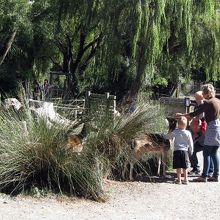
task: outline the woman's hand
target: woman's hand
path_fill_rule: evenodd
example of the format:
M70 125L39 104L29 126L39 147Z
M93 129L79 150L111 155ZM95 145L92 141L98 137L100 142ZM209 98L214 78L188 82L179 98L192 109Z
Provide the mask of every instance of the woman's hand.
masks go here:
M175 116L177 118L182 117L180 116L185 116L185 114L180 113L176 113Z
M176 113L175 116L176 114L176 118L181 118L179 117L183 116L190 120L191 118L188 113L183 113L185 114L181 113Z

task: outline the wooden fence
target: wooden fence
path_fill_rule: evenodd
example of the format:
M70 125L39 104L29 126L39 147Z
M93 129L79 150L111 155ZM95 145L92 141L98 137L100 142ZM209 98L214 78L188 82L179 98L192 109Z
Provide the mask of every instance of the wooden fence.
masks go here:
M113 119L115 110L116 110L116 96L112 95L111 95L108 93L103 94L99 94L91 93L90 90L87 94L85 101L85 103L86 115L90 118L99 119L103 117L105 117L109 119Z
M179 98L165 97L161 97L159 100L160 104L164 106L165 108L166 115L169 116L173 115L177 112L182 112L180 113L187 112L187 113L193 111L193 109L196 104L195 100L191 99L190 98L190 97Z
M85 99L64 100L57 98L53 98L55 99L51 100L54 104L54 109L60 114L72 120L80 120L84 117L86 117L88 121L89 120L96 121L101 118L105 117L105 119L113 119L115 110L116 110L116 96L111 95L108 93L103 94L99 94L91 93L90 90L87 94ZM44 102L44 101L31 100L32 105L36 106L37 107L41 107Z
M75 100L66 100L55 102L54 105L55 110L60 114L72 120L81 120L83 115L85 112L85 99L77 99Z
M96 94L89 91L86 95L85 99L66 100L56 99L53 100L55 110L60 114L66 117L71 120L80 120L86 117L89 121L98 121L102 118L106 120L113 120L116 110L116 96L112 95L108 93L102 94ZM188 112L192 110L191 107L195 105L193 100L191 100L188 98L178 98L166 97L162 97L158 100L160 104L165 107L166 115L169 116L174 114L177 112ZM40 101L34 101L37 102L44 102ZM37 103L38 107L41 106Z

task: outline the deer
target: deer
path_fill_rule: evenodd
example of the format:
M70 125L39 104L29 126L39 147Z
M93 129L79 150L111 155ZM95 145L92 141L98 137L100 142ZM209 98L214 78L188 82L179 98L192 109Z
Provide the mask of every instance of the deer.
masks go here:
M129 179L133 181L133 171L135 163L136 163L141 160L144 154L153 154L157 156L158 167L157 171L157 175L160 176L160 172L161 162L163 166L163 171L162 176L166 176L166 170L167 158L168 152L171 146L171 141L164 138L162 134L145 134L147 135L142 135L142 137L137 138L133 140L133 147L130 153L129 158L125 163L122 172L122 178L125 179L125 174L127 170L127 166L130 165L129 174ZM166 119L169 126L169 132L172 132L176 127L176 123L177 123L176 119L171 117L167 117Z
M84 144L82 139L79 135L73 134L70 133L67 138L66 147L65 145L66 150L68 150L73 153L77 153L80 154L82 152L83 148L83 144Z
M125 174L127 170L127 166L130 165L129 168L129 180L133 181L133 171L135 163L136 163L141 160L144 154L153 154L157 155L158 161L158 165L157 174L159 177L160 173L161 162L163 166L163 171L162 175L165 176L166 172L167 155L170 148L170 142L162 137L162 135L158 134L149 134L136 139L133 141L134 145L133 149L130 153L129 159L125 162L124 167L122 171L122 178L125 179Z

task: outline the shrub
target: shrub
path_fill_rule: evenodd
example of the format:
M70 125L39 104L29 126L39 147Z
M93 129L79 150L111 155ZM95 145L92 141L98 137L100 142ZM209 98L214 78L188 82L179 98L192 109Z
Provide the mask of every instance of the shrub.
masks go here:
M164 118L161 110L158 106L147 103L138 103L135 111L130 114L123 113L112 121L101 118L95 123L96 127L95 131L90 130L87 136L83 151L79 154L66 150L65 146L68 132L72 131L72 127L52 123L49 127L45 120L41 119L36 120L30 114L26 114L22 117L18 114L7 111L0 111L0 136L1 140L0 147L0 190L3 192L16 193L37 188L46 189L71 195L76 195L83 196L98 200L103 196L103 178L111 173L112 168L123 162L123 158L127 157L130 148L128 142L142 132L150 132L162 130L161 122Z
M26 118L28 132L25 132L24 124L15 115L10 112L1 111L0 114L1 121L0 136L1 140L0 147L0 187L1 191L13 193L14 192L19 192L23 190L28 190L36 186L41 188L45 187L52 190L85 196L91 197L97 199L102 192L99 185L99 181L96 170L99 162L90 157L90 151L85 151L79 155L66 150L65 145L67 134L70 130L70 126L54 125L48 126L45 120L35 120L32 118Z
M94 149L98 150L98 155L102 155L102 161L106 161L102 165L104 174L103 172L102 176L111 175L112 168L118 170L122 169L125 160L127 160L130 155L131 147L131 140L141 134L145 133L162 132L167 131L164 114L164 110L160 106L141 99L136 104L136 108L134 112L130 113L123 111L120 116L116 116L112 123L103 119L99 120L99 127L98 132L93 132L93 135L89 135L87 139L87 145L89 146L93 145Z

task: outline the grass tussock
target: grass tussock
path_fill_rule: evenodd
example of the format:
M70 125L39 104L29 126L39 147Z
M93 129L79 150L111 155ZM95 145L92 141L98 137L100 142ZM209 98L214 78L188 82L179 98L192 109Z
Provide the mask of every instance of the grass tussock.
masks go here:
M152 133L158 133L167 131L167 127L165 121L164 110L158 105L153 104L147 101L140 100L140 101L136 103L136 107L135 111L131 113L127 113L126 110L122 112L120 116L116 116L114 120L110 123L103 118L99 123L98 132L91 132L87 139L87 146L93 146L94 152L98 151L98 155L104 158L105 163L102 164L103 170L102 176L107 176L112 174L111 171L116 169L120 176L124 165L124 161L130 156L132 139L139 136L143 134Z
M0 147L0 190L3 192L17 193L23 191L30 190L34 187L45 188L49 190L63 192L76 195L87 196L96 199L101 195L102 191L99 185L99 180L96 171L98 165L98 161L88 158L90 152L86 151L79 155L66 150L65 145L66 145L67 135L71 130L70 126L56 125L48 126L45 120L35 120L32 118L26 118L27 128L27 132L25 129L24 122L10 112L1 111L0 114L0 136L1 140Z
M68 132L72 132L72 127L56 124L49 125L42 119L36 119L30 115L22 117L17 117L17 115L8 111L0 110L0 136L1 140L0 147L0 188L1 192L17 193L35 188L47 189L52 191L88 197L97 200L103 196L103 178L111 174L112 168L116 168L128 155L130 147L129 143L131 139L143 133L158 131L163 131L164 120L163 111L157 106L147 103L138 103L135 111L131 114L123 113L110 122L103 118L96 122L96 129L89 131L85 142L83 151L79 154L68 151L65 147Z

